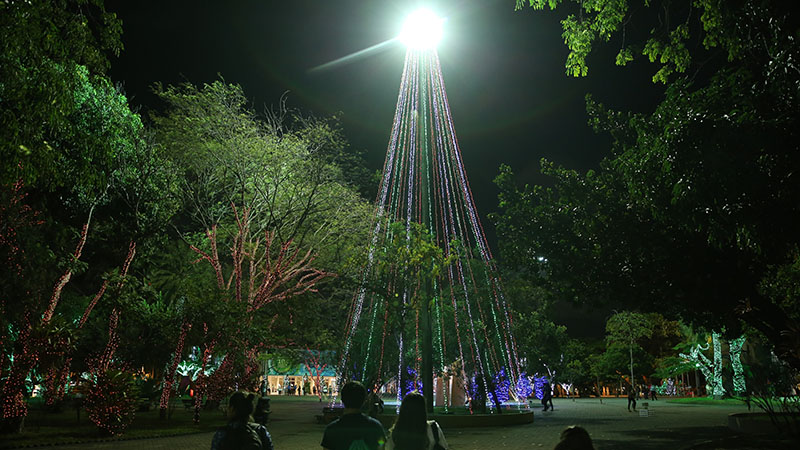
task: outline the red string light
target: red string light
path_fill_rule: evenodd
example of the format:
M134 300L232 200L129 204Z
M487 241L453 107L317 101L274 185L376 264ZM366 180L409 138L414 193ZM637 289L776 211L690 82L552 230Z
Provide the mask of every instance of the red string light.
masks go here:
M167 410L172 387L174 383L175 374L182 355L185 339L192 326L190 322L184 320L181 330L171 364L165 376L160 401L160 410Z

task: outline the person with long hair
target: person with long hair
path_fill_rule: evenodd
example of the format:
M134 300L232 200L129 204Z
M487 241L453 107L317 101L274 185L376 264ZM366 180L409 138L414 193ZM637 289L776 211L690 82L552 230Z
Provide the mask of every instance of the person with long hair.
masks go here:
M425 398L417 392L411 392L404 397L401 404L399 413L395 422L390 430L386 450L435 450L448 448L443 432L435 420L427 420Z
M255 395L242 392L236 392L230 397L227 412L228 422L226 426L218 430L213 436L211 450L274 450L271 437L264 425L254 423L252 416L255 406Z

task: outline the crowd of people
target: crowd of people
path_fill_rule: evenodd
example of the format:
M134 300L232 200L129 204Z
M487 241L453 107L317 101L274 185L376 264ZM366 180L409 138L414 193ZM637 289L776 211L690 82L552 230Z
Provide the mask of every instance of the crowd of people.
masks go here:
M428 420L424 395L412 391L403 398L396 420L387 432L382 423L370 415L383 410L383 403L377 395L368 392L360 382L351 381L344 385L340 393L344 408L341 416L326 426L320 446L326 450L442 450L449 448L444 432L435 420ZM254 394L236 392L230 398L227 411L228 423L213 435L211 450L274 450L273 442L266 426L269 401L257 400ZM556 450L594 450L591 439L586 430L576 425L562 431ZM370 414L362 412L365 404Z

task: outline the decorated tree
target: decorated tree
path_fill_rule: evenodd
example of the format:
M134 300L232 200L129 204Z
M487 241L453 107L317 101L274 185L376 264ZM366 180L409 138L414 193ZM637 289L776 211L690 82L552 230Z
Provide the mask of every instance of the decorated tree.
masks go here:
M331 355L317 350L305 349L307 350L303 353L304 359L303 363L309 373L314 384L316 393L321 402L322 399L322 390L321 377L324 370L333 362L330 358Z
M172 360L165 374L162 389L162 393L159 402L159 414L162 419L166 416L173 385L175 381L178 365L180 363L182 356L187 333L191 328L191 323L184 320L175 350L172 357Z
M351 157L334 121L298 117L290 125L283 105L263 117L254 113L240 87L219 81L198 88L188 84L155 88L168 107L163 115L155 116L156 138L181 172L182 182L180 188L183 211L175 227L196 258L198 270L165 266L159 269L159 286L170 290L173 296L186 295L186 316L193 329L185 339L200 347L202 355L197 376L195 398L198 415L203 398L217 388L231 389L235 378L253 372L255 353L250 350L280 341L282 345L306 347L310 342L306 337L318 331L321 336L331 324L323 315L336 312L313 306L307 300L314 297L319 282L332 273L311 266L319 263L324 267L341 267L363 243L364 220L367 205L350 185L339 164ZM206 367L214 357L219 357L221 366L212 373L206 373ZM338 293L334 288L325 293L325 302ZM175 358L164 376L170 379ZM254 358L241 358L241 349ZM187 276L195 281L186 284Z
M17 164L20 180L13 186L9 208L4 208L3 222L16 227L8 235L9 259L2 269L3 288L1 293L4 356L2 372L8 375L0 388L3 405L3 431L20 430L27 410L23 396L25 379L31 374L47 387L47 405L55 405L63 396L77 348L92 346L75 340L74 334L86 324L94 308L111 285L113 299L123 286L99 280L115 272L124 279L132 260L137 238L147 240L173 209L162 196L169 191L169 164L155 164L156 152L145 140L141 118L130 110L126 99L106 78L91 75L84 66L70 66L74 77L72 106L65 116L71 126L50 137L50 145L67 154L62 161L49 161L75 177L60 182L58 177L38 179L22 164ZM123 257L119 251L128 245L128 255L120 270L114 268ZM89 254L95 258L87 262L85 255L89 241L95 243ZM97 288L97 293L87 299L81 292L93 292ZM33 199L34 204L20 203L23 198ZM23 187L33 195L26 197L22 192ZM22 182L26 176L32 180L29 184ZM59 262L56 256L69 255ZM70 290L77 277L78 286ZM72 240L68 251L65 243ZM70 148L81 149L69 153Z
M705 345L697 344L690 347L688 353L679 353L680 357L687 363L692 365L701 371L706 380L706 394L715 398L721 398L727 394L723 381L723 347L724 340L721 333L713 331ZM734 392L742 395L746 390L746 381L744 377L744 371L741 361L741 351L746 339L745 335L728 342L728 352L730 365L732 369L732 380ZM705 355L710 351L712 360Z
M205 250L193 245L190 247L200 256L196 262L205 261L212 267L221 301L235 304L245 322L237 324L236 328L219 328L204 350L204 364L213 352L215 344L224 336L230 349L237 348L232 343L240 343L245 350L243 364L238 367L233 366L237 356L229 351L224 355L222 365L208 378L201 367L195 402L196 417L198 417L203 395L209 395L209 400L218 401L235 385L235 377L240 376L252 383L251 377L255 372L258 344L253 341L253 335L245 332L247 325L254 325L253 317L268 307L309 291L313 291L319 281L332 275L312 267L313 257L310 249L301 255L300 249L293 248L291 241L281 244L278 249L274 249L274 234L266 231L262 237L251 233L251 218L249 208L241 212L233 205L236 223L236 232L232 237L230 251L230 273L226 274L218 249L219 245L216 224L206 231ZM269 323L278 319L278 314L269 318Z

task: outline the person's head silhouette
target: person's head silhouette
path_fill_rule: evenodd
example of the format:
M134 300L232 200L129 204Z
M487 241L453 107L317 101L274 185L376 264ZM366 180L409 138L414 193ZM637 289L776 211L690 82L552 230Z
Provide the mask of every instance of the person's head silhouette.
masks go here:
M563 430L560 437L560 441L554 448L554 450L595 450L588 432L583 428L579 426L570 426Z

